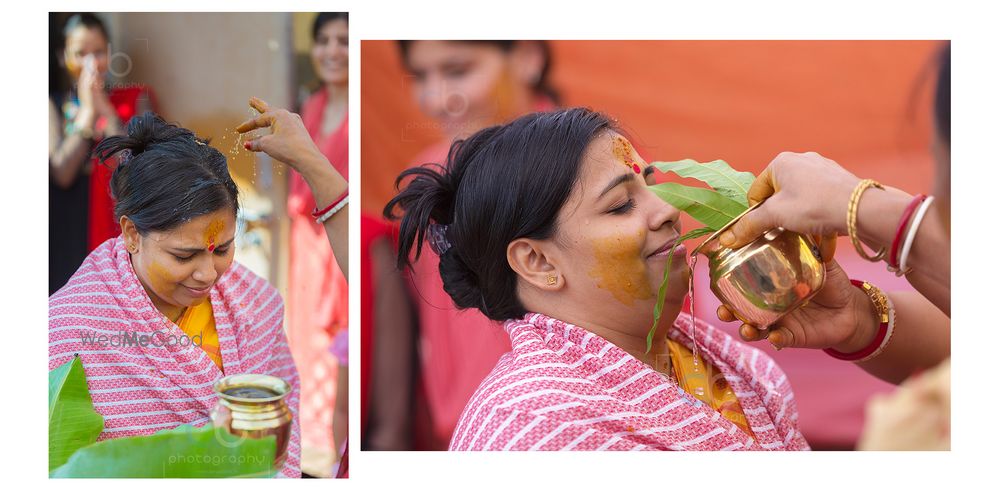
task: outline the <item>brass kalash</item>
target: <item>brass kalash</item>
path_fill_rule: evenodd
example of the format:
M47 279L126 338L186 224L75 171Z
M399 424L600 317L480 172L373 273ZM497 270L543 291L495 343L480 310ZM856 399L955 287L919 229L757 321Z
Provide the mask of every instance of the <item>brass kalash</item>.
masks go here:
M758 203L741 214L693 250L692 257L701 252L709 259L710 289L719 299L739 320L762 329L775 323L784 316L807 303L823 286L825 279L825 267L820 257L819 247L809 237L780 228L772 229L751 242L735 250L721 246L717 238L746 214L758 207Z
M238 374L222 378L214 386L218 401L211 414L212 424L217 428L222 428L238 438L264 438L271 435L275 436L276 450L273 469L281 469L287 456L287 448L291 432L292 414L285 400L291 391L290 385L279 377L257 374Z

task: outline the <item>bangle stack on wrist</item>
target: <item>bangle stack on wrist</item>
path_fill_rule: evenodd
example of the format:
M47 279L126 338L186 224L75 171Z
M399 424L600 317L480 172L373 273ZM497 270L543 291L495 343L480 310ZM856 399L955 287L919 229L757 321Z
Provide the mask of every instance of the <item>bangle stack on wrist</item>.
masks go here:
M879 183L871 179L864 179L857 185L852 194L848 207L847 224L849 237L857 252L863 258L872 262L877 262L883 259L887 250L883 247L873 256L869 256L863 248L859 238L857 225L859 201L863 192L871 187L884 190L884 187Z
M935 198L931 196L923 199L912 220L909 225L905 241L903 244L898 265L895 265L896 272L897 277L907 273L911 270L907 265L907 261L918 229L926 213ZM892 271L891 266L890 264L890 271Z
M924 217L934 198L922 194L915 197L909 204L904 211L897 226L896 233L889 249L883 247L879 249L875 255L869 255L864 249L859 238L857 224L859 203L862 193L870 187L885 189L882 185L872 179L864 179L855 188L848 205L847 225L849 237L857 252L863 258L874 263L885 259L887 263L887 269L898 277L907 274L912 270L908 267L907 260L915 239L916 233Z
M902 239L906 232L910 219L919 206L924 202L926 196L921 194L915 197L906 208L900 219L895 236L892 243L888 260L888 270L900 276L909 272L899 267L899 253L902 243Z
M856 362L864 362L872 359L882 353L890 341L894 330L895 318L895 312L891 300L880 289L866 282L851 280L852 285L862 289L870 299L878 315L880 324L875 337L869 345L862 349L853 353L843 353L830 348L824 349L824 352L833 357L842 360Z
M319 209L313 209L312 216L316 219L317 223L322 224L338 212L345 206L348 204L348 192L346 189L343 194L326 207L321 210Z

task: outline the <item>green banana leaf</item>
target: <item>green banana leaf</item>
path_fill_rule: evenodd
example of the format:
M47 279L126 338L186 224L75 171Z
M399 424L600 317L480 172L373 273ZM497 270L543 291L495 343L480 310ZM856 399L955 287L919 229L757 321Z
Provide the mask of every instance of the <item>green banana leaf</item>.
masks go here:
M48 430L49 448L49 467L50 471L64 464L74 452L95 442L104 428L103 416L94 411L92 402L87 385L83 366L79 356L74 358L49 372L49 426Z
M647 354L651 350L653 338L658 324L662 315L663 308L665 301L665 296L669 282L669 274L676 246L684 241L708 235L716 231L708 226L690 231L678 237L670 251L664 273L663 279L659 288L657 298L657 302L654 308L654 317L653 324L647 335Z
M740 172L735 170L722 160L717 160L705 163L700 163L691 159L686 159L681 161L669 162L655 162L651 164L663 172L672 172L681 177L698 179L725 196L738 202L749 207L747 197L749 189L755 178L754 174L747 172Z
M267 477L276 473L272 468L276 445L273 435L263 439L239 439L209 425L199 428L186 425L147 436L127 437L102 441L77 451L65 464L50 473L50 477L115 477L138 478L166 478Z
M713 230L719 230L747 209L747 205L732 199L714 190L687 186L677 183L662 183L648 187L660 198L686 213Z

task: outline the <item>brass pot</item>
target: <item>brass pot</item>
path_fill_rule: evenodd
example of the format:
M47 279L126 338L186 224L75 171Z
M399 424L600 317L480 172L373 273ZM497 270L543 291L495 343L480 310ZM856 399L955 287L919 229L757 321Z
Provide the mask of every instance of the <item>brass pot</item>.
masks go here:
M692 256L700 252L708 258L711 289L718 299L740 320L762 329L773 324L784 316L805 304L821 289L825 280L825 267L821 259L818 247L810 237L780 228L772 229L751 242L735 250L721 246L717 238L747 213L757 207L759 203L737 217L712 235L692 252Z
M285 400L291 390L290 384L277 377L258 374L238 374L221 378L213 388L219 400L211 413L212 424L217 428L225 429L229 433L239 438L264 438L270 435L275 436L276 448L274 468L279 469L283 466L287 453L287 448L291 433L292 415Z

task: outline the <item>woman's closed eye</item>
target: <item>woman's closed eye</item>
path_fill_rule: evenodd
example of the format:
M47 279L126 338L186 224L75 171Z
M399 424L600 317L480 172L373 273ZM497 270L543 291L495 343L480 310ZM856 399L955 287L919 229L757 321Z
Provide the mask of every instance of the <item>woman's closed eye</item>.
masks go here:
M629 197L625 202L619 205L614 207L607 212L615 215L622 215L626 214L630 212L635 208L636 204L633 198Z
M173 254L176 259L181 262L188 262L200 253L194 253L189 255L184 256ZM219 248L215 249L213 253L218 256L225 256L229 251L229 246L224 248Z

